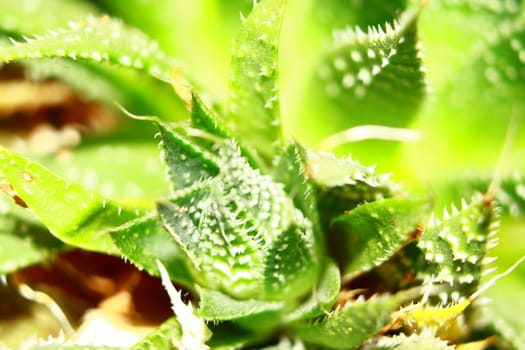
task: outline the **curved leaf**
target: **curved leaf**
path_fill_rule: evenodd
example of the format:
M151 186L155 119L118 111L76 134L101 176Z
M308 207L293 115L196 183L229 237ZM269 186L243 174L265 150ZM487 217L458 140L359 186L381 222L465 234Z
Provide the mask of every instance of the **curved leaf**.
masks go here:
M339 258L339 263L344 265L344 274L359 274L379 265L388 259L404 246L417 238L418 231L417 226L421 224L429 207L427 202L423 201L395 198L391 198L365 204L349 211L348 214L337 217L332 221L331 233L330 238Z
M66 248L64 244L52 236L42 227L21 222L15 218L0 216L0 245L2 248L0 252L0 275L6 275L28 266L46 261L55 253L59 252ZM3 199L4 198L0 198L0 206Z
M285 316L286 322L291 322L310 319L320 316L332 309L341 288L341 280L340 271L336 264L333 261L329 260L321 274L320 280L309 298L303 302L292 312Z
M174 191L188 187L203 180L216 176L219 171L219 166L213 156L208 152L172 130L166 125L162 123L157 123L160 133L160 137L161 141L160 146L162 151L161 158L166 163L166 175L171 188Z
M130 350L147 350L168 349L172 348L173 344L173 339L179 340L182 336L182 332L181 327L176 317L170 318L161 325L152 333L134 345Z
M452 345L448 345L448 342L437 337L429 331L425 331L420 334L412 334L408 336L402 333L391 337L383 337L378 340L376 344L370 347L371 350L452 350L457 348Z
M153 215L149 216L145 216L131 221L115 229L112 229L110 233L116 245L125 259L130 261L138 267L147 271L152 275L158 275L157 260L160 260L168 272L172 280L188 288L194 288L194 282L188 270L185 260L185 256L162 225L159 218Z
M323 224L329 226L331 218L344 213L360 204L391 197L398 191L397 187L390 179L390 175L386 174L377 174L374 167L366 167L348 157L349 158L337 158L333 154L325 153L315 153L311 152L308 156L308 162L307 166L308 176L315 185L319 207L322 217Z
M496 244L494 238L499 228L499 208L495 208L492 203L485 200L482 195L474 197L468 205L464 200L460 211L453 205L450 215L446 208L442 220L432 217L417 243L424 257L425 263L418 272L420 276L430 283L443 282L449 284L451 292L442 294L444 304L448 304L447 297L451 297L454 302L460 301L470 296L477 288L482 276L482 269L488 260L484 259L488 250Z
M397 295L389 295L375 296L368 300L359 300L353 303L348 303L344 306L335 310L330 314L318 320L304 322L300 322L292 324L292 328L295 334L305 342L323 346L330 349L355 349L362 345L390 322L390 314L401 305L406 296L399 294Z
M287 0L264 0L256 4L252 12L244 22L239 35L234 42L231 67L229 109L228 117L235 130L244 138L248 146L258 151L263 158L269 160L276 154L276 148L281 142L281 132L280 109L278 83L278 62L277 58L280 28L285 6Z
M55 57L67 58L98 62L107 61L123 67L131 67L135 69L144 71L155 77L162 77L169 79L171 72L176 65L175 61L166 56L159 48L157 43L153 42L138 30L125 27L120 21L106 17L97 18L89 17L85 20L69 23L69 29L61 29L57 31L52 31L47 34L33 38L26 38L25 42L14 42L14 46L0 48L0 60L9 61L26 58Z
M109 229L119 226L137 217L137 213L133 210L124 208L113 202L105 199L96 193L85 190L81 187L64 180L38 164L14 153L0 146L0 172L9 183L18 197L27 205L42 223L59 239L71 245L89 250L110 254L120 254L119 250L114 244L109 233Z
M285 307L285 302L271 302L253 299L241 300L234 299L227 295L221 292L207 289L199 289L200 300L198 314L206 320L215 321L237 320L248 317L257 317L262 315L265 317L271 317L275 320L281 317ZM266 326L272 327L276 324L273 322L268 322ZM264 328L265 325L259 325L258 328ZM258 325L255 321L254 326Z

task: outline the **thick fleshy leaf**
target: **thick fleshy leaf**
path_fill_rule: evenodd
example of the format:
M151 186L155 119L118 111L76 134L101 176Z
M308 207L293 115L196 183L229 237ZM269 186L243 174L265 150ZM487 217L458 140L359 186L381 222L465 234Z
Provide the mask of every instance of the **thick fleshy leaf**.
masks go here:
M218 162L221 171L216 177L175 193L171 200L159 202L158 209L165 226L188 256L195 268L194 273L196 280L208 288L217 289L237 298L257 298L269 300L286 298L290 299L303 295L316 283L319 261L311 222L305 218L300 211L294 208L292 200L286 195L282 184L273 182L271 178L250 167L235 143L230 142L219 145Z
M88 144L75 150L69 158L56 160L53 156L40 159L41 163L69 181L76 183L88 190L96 192L107 198L111 198L123 203L131 203L138 206L153 208L155 199L169 192L169 188L164 180L164 169L159 159L157 145L153 142L144 142L137 140L133 141L107 142L100 144Z
M200 302L198 312L201 317L207 320L214 321L238 320L243 318L252 317L270 317L274 321L266 323L266 327L275 327L275 321L281 318L286 306L285 302L279 301L271 302L252 299L242 300L234 299L227 295L218 291L206 289L199 289ZM257 327L257 322L252 322L254 328L266 328L264 324Z
M53 58L43 57L36 59L19 59L14 62L23 68L26 78L39 81L49 79L59 80L71 87L84 98L102 103L113 109L116 102L135 114L144 115L155 115L165 120L175 120L179 115L186 115L180 99L174 98L173 89L167 84L138 70L130 69L116 69L114 65L84 60L74 60L66 58ZM162 99L162 105L155 102ZM136 89L137 85L141 85L141 89ZM0 46L7 45L0 42Z
M283 338L275 345L268 346L261 348L257 349L260 350L306 350L306 348L304 344L299 340L295 341L291 341L291 340L287 338Z
M275 155L277 146L281 143L281 128L278 77L278 48L281 23L283 16L286 0L263 0L259 3L255 3L254 8L242 25L240 33L234 42L231 67L229 109L229 119L237 132L244 137L249 147L255 149L263 157L269 160Z
M122 37L129 35L137 41L131 48L126 45L128 41L113 37L108 32L105 38L96 39L98 30L103 30L104 25L97 26L94 18L86 19L88 15L98 15L98 9L83 2L79 3L61 0L43 1L24 1L20 5L7 1L0 17L0 30L8 31L16 40L31 41L27 50L20 48L20 57L13 57L17 63L22 65L26 74L32 79L42 79L51 78L60 79L87 97L110 104L112 108L115 101L137 114L153 114L168 120L173 118L173 114L183 111L181 103L173 95L173 91L170 86L156 79L160 73L154 64L149 71L155 78L145 75L133 70L119 70L112 66L100 64L100 60L113 63L121 57L120 65L126 66L134 56L146 61L150 50L152 57L151 62L159 61L160 65L169 61L153 43L148 47L147 43L148 39L143 35L116 22L105 25L117 30L122 27ZM90 33L83 33L72 30L92 21L97 29ZM5 38L0 43L7 51L0 50L0 56L8 60L9 50L15 49ZM148 64L143 64L136 58L133 67L137 70L144 70ZM72 40L66 40L68 33L80 41L75 50ZM164 75L168 77L173 64L169 64ZM165 100L163 104L151 103L158 98ZM60 36L65 40L61 49L58 44ZM44 35L50 28L58 31ZM99 50L102 43L107 43L104 50ZM33 36L37 36L43 41L34 41ZM50 56L53 60L44 59L43 56ZM142 89L134 89L139 83ZM113 36L121 35L114 31ZM68 30L60 29L69 26ZM67 57L62 60L56 57ZM31 15L31 21L26 19ZM97 40L99 45L93 45ZM78 60L73 62L70 58Z
M216 350L235 350L244 348L248 348L252 344L258 344L269 335L265 332L260 331L262 330L253 331L242 328L234 322L221 322L214 324L211 323L208 325L212 333L212 338L206 343L210 348Z
M172 348L173 344L173 339L179 340L182 336L181 327L176 317L170 318L161 325L152 333L143 339L133 346L130 350L147 350L168 349Z
M299 143L291 143L282 153L275 169L274 179L278 182L283 183L285 191L292 197L295 206L302 211L305 216L315 225L320 225L314 186L308 177L308 157L307 152Z
M104 17L99 18L89 17L82 21L69 23L69 28L50 32L44 35L39 35L34 38L26 38L26 42L14 42L13 46L0 48L0 59L4 61L12 61L18 59L48 57L68 58L96 62L109 62L124 67L132 67L138 70L142 70L156 77L163 77L167 80L176 64L173 60L169 58L159 49L158 44L150 40L142 33L137 30L126 27L120 21Z
M77 185L64 180L40 165L0 146L0 172L12 188L14 193L13 198L20 200L21 205L29 207L39 220L59 239L71 245L89 250L110 254L119 254L119 249L114 245L108 230L119 226L137 217L137 213L133 210L124 208L116 203L106 199L96 193L88 191Z
M522 218L525 214L525 178L522 172L518 171L503 175L495 186L491 187L492 194L498 205L502 207L502 215L509 215L514 218ZM471 175L463 177L456 177L451 181L443 185L443 191L439 191L445 194L449 194L449 202L458 197L469 198L476 193L486 193L494 180L495 175Z
M219 171L219 167L213 156L205 150L171 129L163 123L159 123L160 137L161 141L160 145L162 152L161 158L166 165L166 169L168 181L173 191L191 186L195 183L216 176Z
M130 261L138 267L147 271L152 275L158 275L157 260L160 260L165 267L173 281L188 288L193 288L193 281L184 260L185 256L162 225L160 221L154 214L134 220L111 231L111 235L116 245L120 250L124 258Z
M407 295L401 294L395 295L389 295L375 296L365 301L360 299L355 302L347 304L319 320L315 320L296 323L292 325L292 329L297 336L306 342L323 346L330 349L355 349L362 345L390 322L390 314L404 302Z
M456 347L452 345L448 345L448 342L437 337L430 331L425 331L420 334L412 334L408 336L402 333L391 337L381 337L374 346L368 348L372 350L454 350Z
M360 28L343 30L335 33L335 39L332 50L325 55L319 69L320 82L325 93L344 109L345 114L351 111L347 125L374 124L397 126L405 126L420 105L425 95L426 85L418 50L417 25L418 13L410 11L404 14L392 24L387 22L384 26L370 27L365 34Z
M312 295L302 303L292 312L285 317L286 322L291 322L315 318L328 312L332 307L340 291L341 285L341 280L340 271L336 264L332 261L328 260L317 285L313 290Z
M446 298L450 297L454 303L470 296L477 288L482 276L482 269L487 262L486 255L487 251L496 244L494 238L499 228L499 208L493 206L493 202L488 201L481 195L477 195L468 205L464 200L460 211L453 205L450 213L445 209L443 220L437 219L433 215L417 243L422 252L426 264L417 273L429 283L443 282L449 284L451 291L441 295L445 304L449 302Z
M225 121L204 103L200 96L195 93L192 94L191 125L193 127L221 138L235 138L239 144L241 150L241 154L248 159L251 166L255 168L260 168L263 166L262 161L258 159L240 142L239 138L234 135L233 131L226 125ZM206 134L200 139L196 136L195 141L202 145L206 146L210 149L214 145L213 141L206 140Z
M380 265L392 256L401 248L410 242L418 238L418 225L422 223L429 206L425 201L399 198L392 198L365 204L353 209L347 214L336 217L333 221L330 233L330 239L339 259L339 263L344 265L344 274L358 274Z
M316 64L315 74L308 83L308 87L303 94L303 101L296 127L305 132L305 137L317 143L328 136L354 126L377 125L396 127L406 127L413 119L425 99L427 87L423 64L419 50L417 26L419 11L407 10L398 19L384 23L374 23L368 27L353 27L334 31L334 40ZM398 147L390 141L375 140L373 135L365 142L355 142L344 148L345 152L350 152L356 157L366 162L376 162L380 159L379 165L385 169ZM319 115L323 116L324 123L316 123Z
M32 225L18 220L12 217L0 216L0 245L2 248L0 252L0 275L6 275L25 267L46 261L56 253L61 251L67 247L64 244L49 234L49 232L42 227L37 225Z
M158 211L166 227L189 258L193 268L198 272L194 272L197 282L205 286L222 289L229 294L249 297L258 293L254 290L262 287L260 278L263 274L264 260L261 252L251 235L247 234L249 230L248 225L235 225L235 216L220 205L212 196L212 189L209 185L187 191L174 198L169 202L161 202L158 206Z
M354 208L358 205L364 203L391 197L398 191L395 184L390 181L390 176L386 174L375 174L375 167L366 167L355 161L350 158L338 158L331 154L325 153L315 153L311 152L308 156L308 160L307 169L309 177L316 187L317 198L324 225L329 225L332 218Z

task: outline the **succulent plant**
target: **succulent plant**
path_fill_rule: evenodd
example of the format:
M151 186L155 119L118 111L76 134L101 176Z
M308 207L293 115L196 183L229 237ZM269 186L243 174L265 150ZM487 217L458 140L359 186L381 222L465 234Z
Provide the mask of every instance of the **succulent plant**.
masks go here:
M519 0L469 1L302 1L271 0L128 2L46 0L21 0L15 3L1 0L0 29L0 88L8 98L0 101L0 276L0 347L27 349L438 349L525 349L522 319L510 300L521 302L520 270L507 277L522 261L515 254L501 256L508 270L492 277L497 237L510 234L499 225L521 227L525 198L519 118L523 111L525 67L524 9ZM229 38L235 30L227 89L225 76ZM500 286L490 306L480 302L490 286ZM472 175L450 175L448 169L475 169ZM432 192L417 183L422 178L433 183Z

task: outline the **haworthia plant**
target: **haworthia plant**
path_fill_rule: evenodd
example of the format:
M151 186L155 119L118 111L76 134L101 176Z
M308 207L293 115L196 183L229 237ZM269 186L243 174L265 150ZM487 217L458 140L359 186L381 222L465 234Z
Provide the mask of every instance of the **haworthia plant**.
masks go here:
M493 284L521 285L523 272L513 267L484 284L496 257L493 249L503 224L523 218L525 191L522 163L506 169L514 155L511 146L519 120L523 95L520 77L524 68L524 6L518 1L341 1L306 0L302 10L286 0L165 2L132 1L125 5L84 0L22 1L15 3L0 0L0 60L0 92L26 96L40 92L15 90L21 86L45 87L50 80L72 88L74 96L51 107L44 103L28 105L27 99L0 99L0 348L14 349L224 349L486 349L525 349L520 332L525 323L504 309L499 290L493 288L494 306L481 306L477 301ZM425 115L440 115L445 126L469 105L471 117L486 107L492 113L513 111L501 162L484 164L495 170L491 176L443 177L434 185L419 186L415 176L421 169L401 160L412 150L398 155L393 141L440 140L446 126L418 133L408 127L426 124ZM480 42L468 47L463 69L457 61L444 63L450 82L426 71L426 64L437 69L439 53L421 47L434 34L425 24L426 16L445 18L451 23L461 18L467 39L479 31ZM203 54L222 43L224 34L236 26L238 34L233 38L227 95L213 97L208 89L221 91L211 73L223 63ZM111 114L112 124L105 135L95 134L79 116L85 102ZM19 314L39 322L44 312L61 326L29 340ZM77 142L58 146L46 154L36 152L65 129L74 131ZM340 142L379 139L379 143L352 144L353 156L337 153ZM194 39L209 31L208 49L185 52ZM336 148L334 153L309 147L331 132L340 132L322 147ZM438 142L424 151L431 160L435 151L446 152L446 146ZM447 26L438 24L440 36L429 48L442 47ZM102 259L122 258L125 263L97 266ZM75 254L94 256L85 267ZM449 45L460 52L460 32ZM482 142L472 138L471 144L483 150ZM448 152L455 157L462 152L458 146ZM469 24L486 24L474 33ZM428 99L433 82L437 93ZM292 119L299 125L282 128ZM148 296L157 286L161 292Z

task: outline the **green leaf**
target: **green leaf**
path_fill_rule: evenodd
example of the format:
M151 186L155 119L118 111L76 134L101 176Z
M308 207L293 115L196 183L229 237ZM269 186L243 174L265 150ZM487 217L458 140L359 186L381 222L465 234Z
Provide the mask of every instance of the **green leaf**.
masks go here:
M277 57L281 22L283 17L286 0L263 0L257 4L242 25L239 35L234 42L231 67L229 109L229 117L235 130L244 137L248 146L258 151L261 156L267 160L271 159L276 153L276 148L281 142L281 129L278 78L278 62Z
M144 142L136 140L103 140L107 142L92 144L85 144L77 149L66 159L57 160L53 157L46 157L38 160L45 166L51 169L67 180L78 184L88 190L96 192L107 198L112 198L122 203L128 203L143 207L150 208L154 207L154 200L170 191L164 179L164 170L158 156L158 150L155 142Z
M255 168L261 168L263 163L245 147L234 134L233 130L230 129L223 120L223 119L207 106L198 94L194 93L192 95L191 126L195 128L211 134L220 138L232 138L236 139L241 150L241 154L248 159L251 166ZM194 139L195 141L211 150L214 144L212 141L206 140L206 134L202 138L196 137Z
M429 206L425 201L399 198L391 198L365 204L353 209L347 214L336 217L330 231L330 239L342 266L345 274L359 274L383 263L409 242L417 239L417 226L422 223Z
M418 12L410 11L404 13L394 24L387 22L384 26L370 27L365 34L360 28L343 30L335 33L335 38L332 48L323 58L319 68L319 78L317 82L332 101L341 107L341 112L348 116L348 111L352 111L353 119L345 118L346 125L375 124L395 126L405 126L419 107L425 95L426 85L418 48L417 27Z
M99 10L88 2L80 1L56 0L23 0L15 2L7 0L1 0L0 5L2 11L0 14L0 30L16 33L26 34L31 33L41 33L46 31L50 28L58 28L67 25L68 22L75 21L79 21L85 19L87 15L98 15Z
M320 230L319 226L320 222L315 195L315 189L308 176L307 170L308 164L308 157L307 152L299 143L292 143L285 148L275 168L274 181L284 184L284 189L293 200L296 208L300 209L305 216Z
M262 253L251 236L246 234L248 228L231 221L236 218L217 202L212 196L212 188L208 185L203 187L193 188L178 195L169 202L159 202L158 211L167 229L187 256L193 267L192 272L198 283L204 286L220 289L229 294L246 298L263 292L258 290L262 286L257 276L263 276L263 260Z
M20 43L15 42L13 46L0 48L0 60L7 61L29 58L52 57L67 58L97 62L109 62L124 67L129 67L149 73L154 77L162 77L167 80L176 64L160 50L157 43L153 42L138 30L126 27L120 21L106 17L97 18L89 17L83 21L69 23L70 28L57 31L52 31L47 34L33 38L26 38L26 42Z
M283 301L267 301L252 299L241 300L235 299L222 292L203 288L199 290L200 300L198 314L206 320L215 321L237 320L248 317L270 317L274 322L264 325L264 323L257 328L271 327L275 325L275 321L281 318L286 305ZM256 322L252 322L255 326Z
M295 341L291 341L291 340L287 338L283 338L275 345L268 346L261 348L257 349L260 350L305 350L306 348L304 344L299 340Z
M348 157L344 159L335 157L334 155L326 153L316 153L310 152L307 167L309 177L315 185L322 219L324 225L329 225L332 218L354 208L358 205L364 203L391 197L398 191L395 184L389 180L390 175L384 174L375 174L375 167L366 167Z
M167 175L169 183L173 191L191 186L193 184L217 175L219 171L219 167L212 155L207 152L181 135L171 129L166 125L162 123L157 123L158 127L160 131L161 147L162 152L161 159L163 159L167 167Z
M307 87L302 95L302 105L298 112L301 116L296 123L303 137L317 144L328 136L356 126L369 125L378 125L396 127L406 127L412 121L425 99L427 91L427 84L419 48L417 26L419 11L407 10L396 20L385 23L374 23L368 27L352 27L334 31L334 40L315 64L315 71L307 83ZM344 148L344 152L350 152L357 158L367 162L382 160L378 165L388 170L388 161L392 161L398 146L389 141L374 140L372 135L371 140L350 144ZM319 115L323 115L324 124L316 122Z
M148 350L165 349L169 349L173 347L172 338L180 339L182 336L182 332L181 327L176 317L171 317L161 325L152 333L140 341L131 348L131 350Z
M468 205L464 200L460 211L453 205L450 213L445 209L442 221L432 216L417 243L425 260L424 265L419 271L420 277L431 283L442 282L449 284L451 290L448 296L444 294L444 298L450 296L455 303L470 296L477 288L482 275L482 270L486 262L485 258L488 249L495 244L494 237L499 228L499 208L495 208L492 203L486 201L482 195L474 197ZM447 300L442 301L447 305Z
M124 208L113 202L105 199L96 193L88 191L77 185L64 180L40 165L0 146L0 172L13 188L16 194L31 210L44 225L49 229L51 233L64 242L80 248L110 254L120 254L119 250L114 244L109 233L109 229L119 226L137 217L137 213L130 209Z
M369 348L372 350L452 350L456 348L452 345L448 345L448 342L437 337L428 331L425 331L420 334L412 334L408 336L403 333L390 337L382 337L377 341L378 342Z
M354 302L349 302L344 306L337 309L330 314L318 320L303 322L292 324L292 329L297 336L306 342L322 346L331 349L355 349L362 345L390 322L390 314L399 307L406 297L406 295L400 293L396 295L385 295L375 296L366 301L359 299Z
M148 115L156 115L165 120L173 120L175 115L185 115L182 105L179 100L173 97L173 91L172 87L140 71L129 69L118 69L113 65L83 60L76 61L66 58L42 58L35 59L20 59L15 62L23 67L26 78L33 80L57 79L72 87L84 98L104 103L111 108L115 108L115 101L135 114ZM162 104L156 103L157 100L163 100ZM141 89L135 89L137 85L141 85ZM0 46L5 44L0 42Z
M234 350L243 348L247 348L252 344L257 344L264 340L269 334L261 330L251 331L242 328L234 322L222 322L218 323L211 323L208 325L212 333L212 338L206 343L212 350Z
M286 322L291 322L315 318L324 314L331 310L341 289L341 282L340 271L336 264L332 261L328 260L317 285L314 289L310 297L302 303L292 312L285 316Z
M509 215L517 220L525 215L525 179L522 172L518 171L514 171L503 175L492 189L492 195L497 202L498 206L501 206L503 215ZM473 196L477 193L486 193L489 189L489 187L494 180L495 175L473 174L462 177L456 177L451 181L447 182L442 185L443 191L440 193L450 194L448 199L451 201L458 197L468 198ZM441 190L441 186L438 188Z
M5 275L34 264L40 263L47 260L54 254L61 251L66 248L63 243L56 239L43 228L37 225L34 225L19 221L15 218L4 216L0 216L0 245L2 249L0 253L0 275ZM0 206L2 202L3 198L0 198Z
M171 201L159 202L158 209L161 217L168 230L190 259L195 268L194 274L197 281L207 288L217 289L238 299L253 298L270 300L295 298L307 293L316 282L319 266L312 224L293 205L292 201L286 194L281 184L273 182L271 178L250 167L246 159L242 157L236 144L232 141L219 145L218 158L220 173L214 178L175 193Z
M193 288L194 284L193 280L189 272L184 259L184 255L165 229L159 219L154 215L146 215L121 226L111 231L111 235L116 245L120 250L124 258L130 261L138 267L147 271L152 275L158 275L157 260L160 260L168 272L172 280L188 288Z

